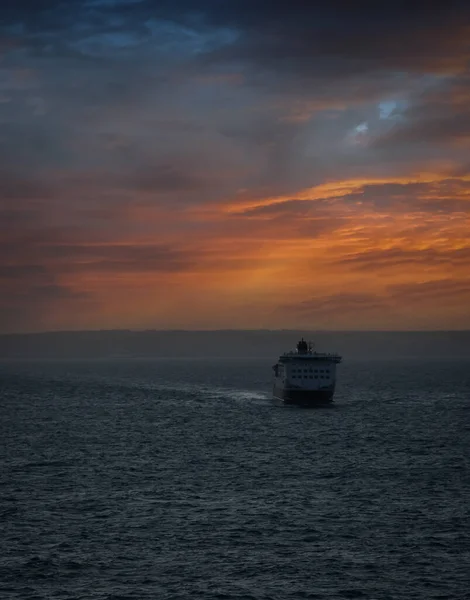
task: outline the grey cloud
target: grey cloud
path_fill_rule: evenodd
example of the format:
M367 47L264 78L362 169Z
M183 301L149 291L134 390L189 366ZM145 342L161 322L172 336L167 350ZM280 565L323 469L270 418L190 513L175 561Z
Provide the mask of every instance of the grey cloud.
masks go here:
M166 145L175 154L206 155L206 162L223 159L248 173L247 164L253 164L252 173L241 181L232 181L231 186L258 188L268 185L284 192L298 185L310 185L313 179L342 169L346 173L361 165L387 164L401 159L402 153L383 150L379 157L371 151L344 152L341 146L348 126L352 128L357 115L349 114L350 125L343 119L325 120L324 114L308 127L288 120L292 98L302 98L321 107L379 101L382 96L408 85L406 76L390 73L388 63L370 59L378 54L372 43L381 43L380 28L393 31L395 26L409 28L417 38L430 34L426 28L459 14L461 3L447 5L438 20L429 5L423 15L390 8L381 11L371 5L350 11L344 2L320 8L304 2L223 3L206 2L160 3L75 3L68 18L55 2L20 3L6 16L43 23L45 52L41 58L11 57L10 65L30 64L40 73L38 97L42 98L45 116L33 116L33 108L15 102L10 108L12 115L5 130L0 155L9 164L90 168L99 167L120 170L152 159L163 163ZM160 38L144 29L147 19L169 19L204 36L217 27L237 29L237 39L228 38L217 50L188 51L175 64L169 56L159 56ZM102 36L100 44L113 44L109 36L139 35L143 45L129 46L128 56L112 52L84 65L62 51L66 47L84 55L78 43L91 33ZM233 54L246 78L235 96L205 96L201 106L194 99L205 86L196 80L199 75L223 73ZM124 146L104 149L102 134L117 135L131 115L134 133ZM56 24L63 17L63 30L49 31L47 24L53 11ZM347 48L342 54L330 45L334 39ZM264 74L263 62L272 58L272 72ZM197 181L188 182L187 174L179 179L183 186L198 185ZM161 114L169 112L170 125L162 126ZM184 116L190 130L183 131L177 124ZM173 33L177 44L184 44L177 27ZM397 48L384 44L385 51L393 53ZM335 29L343 31L341 36L330 35ZM263 106L268 103L279 104L277 109ZM143 124L152 114L156 122ZM258 111L251 110L254 102L259 104ZM51 44L58 48L55 53L48 49ZM351 36L359 36L351 45ZM421 26L415 28L421 15Z
M196 175L180 169L170 164L163 164L152 167L138 169L136 172L124 178L123 184L133 189L145 191L166 192L187 191L203 189L209 186L209 182Z
M53 192L52 186L41 176L35 176L30 173L26 174L24 173L0 170L0 207L2 202L23 199L42 199L50 197Z
M416 146L420 149L429 145L435 145L442 148L444 144L461 144L470 138L470 73L468 66L465 70L451 77L446 77L437 85L432 85L411 99L409 106L401 112L399 120L385 132L379 132L372 144L374 148L378 150L396 147L401 148L408 146L416 150Z
M393 145L403 146L407 144L421 144L454 142L470 140L470 109L466 112L456 112L451 115L442 114L438 114L433 117L418 117L411 121L407 124L399 125L377 139L374 143L377 148Z

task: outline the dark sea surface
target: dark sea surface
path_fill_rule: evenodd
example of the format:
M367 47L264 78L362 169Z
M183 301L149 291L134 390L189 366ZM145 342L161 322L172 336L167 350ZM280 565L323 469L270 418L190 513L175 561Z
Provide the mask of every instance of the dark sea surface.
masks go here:
M43 599L137 600L154 599L329 599L353 598L386 599L470 599L470 362L345 362L340 367L334 407L310 410L285 406L269 397L272 360L137 360L9 363L0 364L0 597L10 600Z

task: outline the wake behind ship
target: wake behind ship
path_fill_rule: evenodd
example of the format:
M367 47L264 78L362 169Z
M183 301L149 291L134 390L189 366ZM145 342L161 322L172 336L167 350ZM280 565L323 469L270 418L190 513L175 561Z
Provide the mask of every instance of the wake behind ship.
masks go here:
M315 352L311 343L307 344L303 339L297 343L297 350L280 355L278 362L273 366L274 376L273 397L283 400L287 404L294 404L308 406L314 406L332 403L334 394L336 379L336 365L340 363L342 359L338 354L322 353Z

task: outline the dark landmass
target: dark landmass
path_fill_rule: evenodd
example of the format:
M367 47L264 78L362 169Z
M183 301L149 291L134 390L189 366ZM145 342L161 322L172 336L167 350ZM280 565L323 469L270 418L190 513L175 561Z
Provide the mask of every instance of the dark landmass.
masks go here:
M398 359L402 358L447 359L470 358L470 331L402 332L342 332L274 330L166 331L146 331L113 330L109 331L56 332L30 334L0 335L0 359L75 359L169 357L270 357L274 359L281 353L293 348L300 337L314 341L318 351L335 351L341 353L346 360L363 359Z

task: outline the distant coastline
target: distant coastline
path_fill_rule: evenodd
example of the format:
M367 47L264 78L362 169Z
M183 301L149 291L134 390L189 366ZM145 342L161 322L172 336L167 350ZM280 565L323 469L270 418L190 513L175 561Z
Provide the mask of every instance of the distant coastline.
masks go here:
M91 330L87 331L64 331L0 335L0 359L7 359L111 358L192 357L221 357L274 358L280 353L292 347L299 335L310 339L325 351L339 351L346 359L398 359L403 358L430 359L470 359L470 331L406 331L402 332L378 331L323 331L287 330L204 330L196 331L174 330Z

